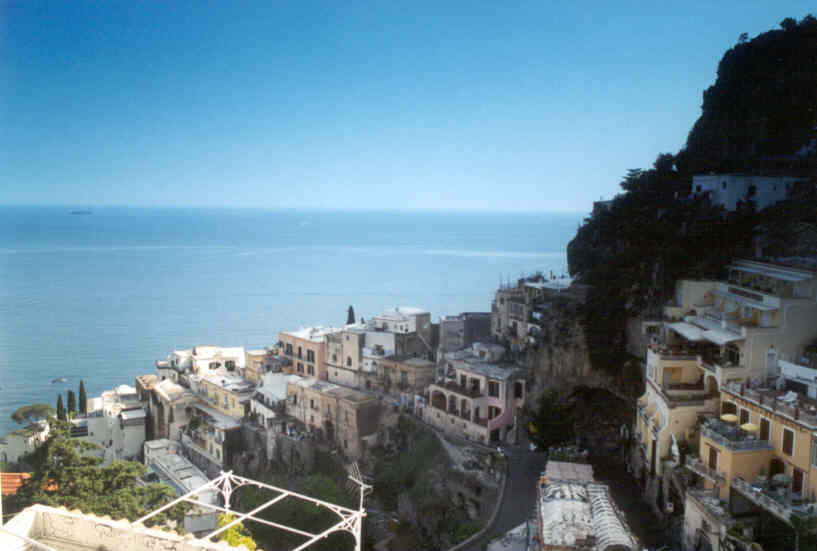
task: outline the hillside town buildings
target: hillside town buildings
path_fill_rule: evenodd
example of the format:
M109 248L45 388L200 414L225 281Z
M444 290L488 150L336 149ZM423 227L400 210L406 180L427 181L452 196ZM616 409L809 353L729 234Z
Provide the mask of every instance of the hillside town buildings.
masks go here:
M816 433L817 429L817 371L814 364L817 340L817 273L803 268L753 260L736 260L727 267L727 280L679 280L673 301L665 306L661 327L650 335L645 364L645 393L638 399L634 433L636 445L630 461L651 500L659 496L659 513L681 518L684 548L743 549L742 541L772 542L793 546L796 536L792 516L807 518L817 513Z

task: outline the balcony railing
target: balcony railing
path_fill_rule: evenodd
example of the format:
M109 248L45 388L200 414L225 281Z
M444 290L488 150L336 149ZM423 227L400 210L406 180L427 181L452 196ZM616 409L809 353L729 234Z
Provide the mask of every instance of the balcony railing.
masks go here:
M480 390L470 387L458 384L455 382L446 382L441 384L437 382L437 386L440 386L446 390L471 398L477 398L483 396L483 394Z
M685 462L685 467L689 470L709 480L718 484L726 484L726 479L724 473L718 472L703 463L699 458L687 456Z
M734 477L730 485L755 504L788 523L793 512L799 516L814 516L817 512L814 503L797 503L792 498L787 496L788 491L776 492L762 483L754 484L739 477Z
M703 436L728 449L734 451L763 450L773 450L772 442L766 440L753 439L747 436L745 432L737 428L730 431L722 429L719 431L711 427L702 427L701 431Z

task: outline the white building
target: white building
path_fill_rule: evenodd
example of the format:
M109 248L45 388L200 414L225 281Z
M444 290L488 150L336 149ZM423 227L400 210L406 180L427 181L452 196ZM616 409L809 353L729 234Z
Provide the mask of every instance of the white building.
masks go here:
M695 196L708 195L711 205L723 206L725 210L732 211L736 209L738 201L744 201L750 198L754 201L756 209L760 210L785 199L799 178L788 176L758 176L738 174L711 174L693 176L692 191Z
M191 349L179 350L174 350L167 360L160 360L156 362L157 374L160 381L169 378L177 382L180 374L188 372L197 373L208 370L214 370L222 368L229 372L243 373L246 365L246 355L243 347L224 347L209 345L200 346Z
M412 307L397 307L386 310L383 314L371 318L370 323L375 330L381 330L390 331L396 333L403 333L422 332L430 330L430 313L420 308Z
M7 463L16 463L23 456L33 451L48 438L50 428L46 420L40 420L26 427L17 430L10 433L0 440L0 460Z
M256 389L251 401L251 412L258 416L258 422L263 426L269 428L273 419L280 417L284 412L287 393L286 392L288 382L296 382L302 379L299 375L288 375L281 373L265 373L262 377L260 383Z
M136 389L127 385L120 385L114 390L104 392L100 397L88 399L88 414L72 419L71 436L97 444L100 448L85 453L103 458L103 464L119 459L138 460L146 435L146 414Z
M573 549L591 551L638 551L639 545L629 528L621 511L615 506L607 486L593 481L591 468L586 465L549 461L538 486L537 513L537 526L540 551L555 549L566 551Z
M148 473L153 473L158 477L159 481L172 487L177 497L188 493L206 484L208 480L205 474L182 455L182 447L179 442L165 439L144 442L144 460ZM188 513L185 518L185 532L196 533L217 529L218 513L212 510L202 510L195 508ZM216 489L210 488L198 494L198 500L209 504L218 505L218 493Z

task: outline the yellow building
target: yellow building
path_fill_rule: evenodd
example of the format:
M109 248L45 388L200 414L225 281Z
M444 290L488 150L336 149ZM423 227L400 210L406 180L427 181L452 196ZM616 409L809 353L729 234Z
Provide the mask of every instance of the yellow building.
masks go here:
M790 391L777 390L769 386L752 388L747 383L729 383L721 390L721 414L708 419L701 429L698 458L687 458L686 468L702 478L700 487L688 491L685 524L686 537L691 541L702 538L699 515L705 510L722 510L723 526L707 525L713 533L725 533L724 527L739 517L742 526L746 526L752 538L763 545L765 539L793 541L796 536L792 527L792 516L804 518L817 514L817 402ZM776 523L774 531L768 528Z

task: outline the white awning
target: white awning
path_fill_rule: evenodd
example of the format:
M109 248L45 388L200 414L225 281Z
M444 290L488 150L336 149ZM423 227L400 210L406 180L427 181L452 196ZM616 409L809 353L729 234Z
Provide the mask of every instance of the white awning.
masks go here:
M135 419L140 419L146 417L146 412L141 408L135 409L122 411L120 415L124 421Z
M721 326L720 322L719 322L702 317L698 316L688 316L684 319L689 323L699 327L703 329L703 330L716 329L720 328Z
M712 329L706 331L702 334L704 338L718 345L722 345L727 343L745 339L742 335L721 329Z
M789 270L784 267L756 266L750 266L740 263L731 265L730 269L738 271L759 274L775 279L792 282L798 282L812 279L813 275L806 272L794 269Z
M764 304L764 303L740 296L734 293L727 292L725 291L715 290L714 294L721 297L758 310L765 311L769 311L778 309L777 307Z
M703 331L698 327L686 322L676 322L668 325L668 327L676 332L688 340L693 341L700 341L704 338L702 335Z

